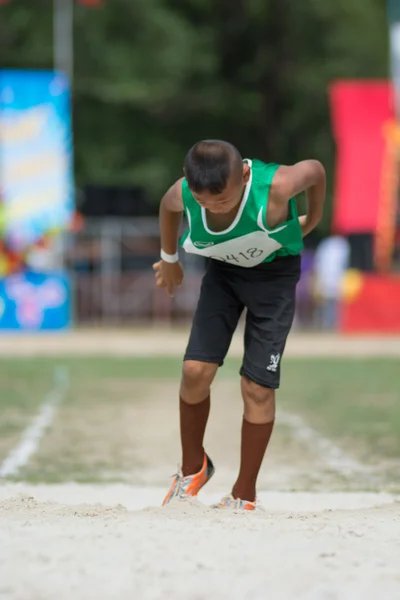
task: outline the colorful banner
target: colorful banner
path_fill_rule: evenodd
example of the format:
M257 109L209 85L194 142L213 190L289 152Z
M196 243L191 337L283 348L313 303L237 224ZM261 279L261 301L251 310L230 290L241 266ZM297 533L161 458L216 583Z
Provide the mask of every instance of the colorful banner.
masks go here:
M391 269L396 237L398 205L399 205L399 181L400 159L400 129L396 121L394 120L386 123L384 129L385 143L385 147L382 165L380 194L378 201L378 207L376 233L374 243L374 262L376 270L381 273L387 272Z
M23 71L0 71L0 231L8 247L20 251L39 240L44 234L65 229L71 221L74 208L74 195L71 132L70 100L68 80L64 75L51 72Z
M68 328L71 323L71 294L69 276L63 273L51 274L43 274L27 272L0 280L0 330L42 331L47 330L60 330Z

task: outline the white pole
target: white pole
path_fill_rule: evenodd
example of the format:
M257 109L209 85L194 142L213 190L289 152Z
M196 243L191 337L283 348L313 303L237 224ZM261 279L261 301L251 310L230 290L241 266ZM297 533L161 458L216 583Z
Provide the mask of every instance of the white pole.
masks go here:
M74 71L74 30L73 26L74 18L74 0L53 0L53 70L63 72L68 77L71 96L72 96L72 91ZM56 244L58 257L58 264L59 268L63 268L65 263L65 249L67 234L63 233L57 240Z
M70 86L72 87L73 78L74 48L73 24L74 8L74 0L54 0L53 23L53 52L54 70L61 71L68 75Z

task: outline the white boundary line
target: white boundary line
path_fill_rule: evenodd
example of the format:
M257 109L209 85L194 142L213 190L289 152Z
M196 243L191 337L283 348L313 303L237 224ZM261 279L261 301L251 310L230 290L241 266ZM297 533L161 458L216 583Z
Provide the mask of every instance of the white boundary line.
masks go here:
M345 476L357 475L367 477L371 483L375 480L373 473L373 469L361 463L347 454L337 446L330 440L316 430L307 425L300 416L280 410L278 413L278 422L289 427L293 437L307 444L314 453L318 454L324 463L331 469Z
M15 476L29 461L31 457L37 450L42 437L46 429L50 426L53 421L58 408L64 397L69 381L68 372L66 368L60 367L54 368L53 381L53 387L47 395L36 417L23 433L19 444L14 448L11 451L0 466L0 478Z

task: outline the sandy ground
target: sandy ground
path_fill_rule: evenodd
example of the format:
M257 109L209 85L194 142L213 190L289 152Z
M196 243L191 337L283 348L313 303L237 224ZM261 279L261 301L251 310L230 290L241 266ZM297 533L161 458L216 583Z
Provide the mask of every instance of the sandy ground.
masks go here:
M115 355L119 356L140 355L144 356L165 355L182 355L188 339L188 330L184 328L153 327L149 329L113 330L98 329L88 330L76 330L62 334L42 334L38 335L20 334L9 335L3 333L0 337L0 356L27 356L78 355ZM286 356L400 356L400 336L341 336L333 334L305 334L294 332L289 337L286 350ZM230 350L230 355L241 355L243 346L242 339L242 332L238 331L235 335Z
M0 489L0 598L18 600L109 600L173 598L177 600L252 600L277 599L348 600L385 598L400 599L400 505L387 495L359 494L261 494L265 512L243 515L217 511L199 502L172 505L165 509L148 507L158 503L164 490L123 486L79 486L75 484L37 487L7 484ZM203 495L202 500L207 504L217 498Z
M177 456L177 416L172 400L176 390L170 386L171 404L158 402L126 408L111 419L103 405L91 421L88 413L78 413L79 429L61 406L52 430L43 439L30 465L39 469L71 450L73 443L82 462L104 458L106 446L117 453L118 464L139 466L126 473L128 483L87 485L72 483L53 485L0 482L0 600L155 600L169 598L176 600L374 600L378 597L400 600L400 498L390 494L353 491L363 487L358 473L347 475L347 493L335 491L339 475L332 472L324 461L329 455L317 455L283 428L274 438L260 480L260 501L264 509L252 514L241 515L210 508L233 480L238 459L238 436L227 435L234 428L239 429L241 405L229 412L230 420L223 420L224 402L230 402L234 392L225 388L215 391L222 400L213 407L207 445L217 465L217 474L197 501L159 508L166 489L164 480ZM186 342L187 331L136 331L128 332L76 332L60 337L0 336L0 355L7 356L102 354L130 355L181 354ZM304 356L323 355L400 355L400 339L337 338L333 336L304 336L292 335L287 354ZM147 449L131 436L131 423L146 432ZM231 353L241 353L241 338L236 336Z

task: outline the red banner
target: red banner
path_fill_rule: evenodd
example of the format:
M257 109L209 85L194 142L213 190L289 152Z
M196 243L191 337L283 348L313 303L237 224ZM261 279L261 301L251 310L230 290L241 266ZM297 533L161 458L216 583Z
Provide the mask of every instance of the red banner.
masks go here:
M345 333L375 333L400 334L400 276L363 275L363 273L348 275L346 298L342 303L341 307L340 330Z
M333 225L334 231L345 235L349 233L369 233L377 231L378 209L381 195L382 174L386 143L384 129L387 122L392 121L394 116L393 103L393 91L390 83L383 81L341 81L333 84L330 90L333 132L337 145L337 166L336 170Z

